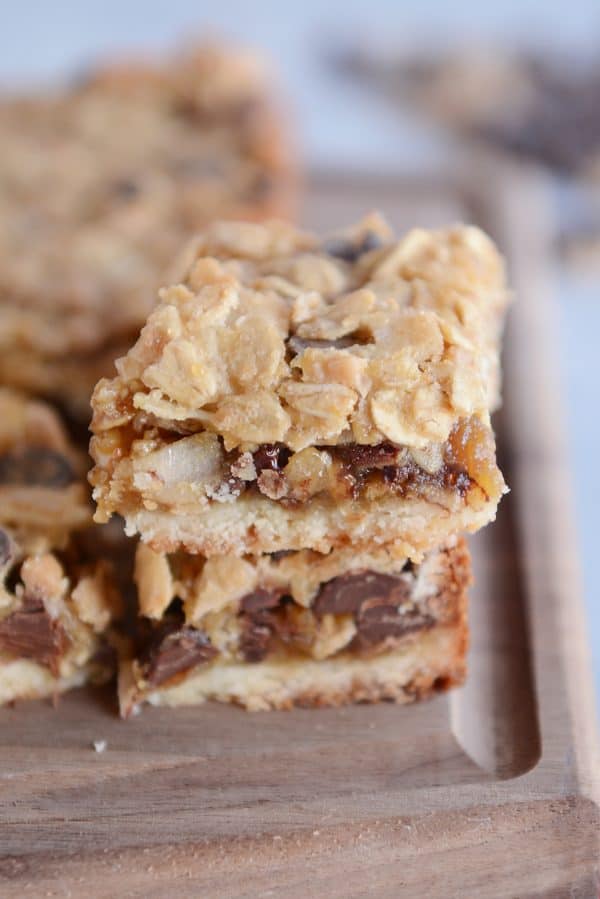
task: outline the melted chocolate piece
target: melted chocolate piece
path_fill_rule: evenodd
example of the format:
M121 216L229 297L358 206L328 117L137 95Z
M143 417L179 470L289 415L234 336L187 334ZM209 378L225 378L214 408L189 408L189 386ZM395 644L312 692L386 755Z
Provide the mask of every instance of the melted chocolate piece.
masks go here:
M256 590L245 595L240 601L240 611L251 614L262 610L275 608L279 605L282 595L282 591L273 589L257 588Z
M413 610L401 613L397 607L388 603L371 605L365 604L356 619L357 634L353 641L353 645L357 648L365 648L374 646L388 638L400 638L411 632L424 629L433 625L434 621L432 617Z
M58 452L49 448L38 446L31 446L7 452L0 456L0 484L8 484L16 486L36 486L56 488L66 487L76 481L76 475L68 459Z
M313 603L312 609L319 619L326 614L350 614L359 615L364 603L368 601L372 606L377 602L393 605L401 604L409 598L410 588L405 579L397 576L379 573L367 570L338 576L322 585Z
M181 626L174 622L170 622L159 628L146 648L140 660L145 678L151 686L159 686L177 676L184 673L200 664L210 661L217 654L217 650L212 646L206 634L193 628Z
M351 444L319 447L328 452L343 465L339 474L340 480L346 483L348 494L357 499L365 482L371 476L381 476L392 492L402 495L412 488L431 486L454 490L463 498L474 483L464 468L454 460L449 451L438 471L431 473L421 468L403 448L388 442L375 445ZM265 444L253 453L253 459L258 474L265 470L280 473L292 454L283 444ZM297 501L285 497L281 500L289 506ZM261 489L255 483L255 489Z
M47 666L55 676L58 672L59 660L67 645L68 639L61 625L50 617L42 601L34 597L25 596L21 608L0 620L0 649L18 657L26 658Z
M7 564L10 560L12 554L11 549L11 541L7 532L0 527L0 568Z
M335 452L336 456L352 469L353 473L367 469L378 469L393 465L397 460L401 450L390 443L383 443L376 445L363 445L357 444L343 445L336 447Z
M243 625L243 630L240 638L239 647L241 654L245 661L253 663L262 661L269 652L274 634L274 632L270 622L262 620L262 615L246 616Z
M287 604L292 602L291 597L283 594L281 590L273 589L259 588L243 597L240 603L240 616L242 627L239 648L243 658L248 662L260 662L270 651L276 637L285 641L289 640L291 635L289 624L284 608Z
M257 474L264 470L280 471L285 467L291 455L291 451L282 444L265 444L252 454Z
M383 245L383 240L374 231L367 231L358 243L347 240L335 238L326 241L323 246L323 250L329 255L347 262L352 263L356 262L362 255L370 251L378 249Z

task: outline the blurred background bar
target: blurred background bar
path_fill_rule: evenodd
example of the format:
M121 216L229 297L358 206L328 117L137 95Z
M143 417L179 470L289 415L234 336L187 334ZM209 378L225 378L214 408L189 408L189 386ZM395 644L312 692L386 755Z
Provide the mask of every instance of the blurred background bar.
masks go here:
M265 51L282 77L285 96L291 100L290 121L297 133L299 158L312 168L373 172L433 172L461 165L466 144L476 142L491 153L515 150L548 170L557 221L555 264L556 286L561 302L561 342L557 364L563 371L567 425L597 691L600 697L600 573L597 559L600 484L596 462L600 454L599 392L600 274L600 74L600 4L594 0L575 0L562 10L539 0L495 0L491 2L423 0L418 4L381 0L373 3L306 0L301 4L226 2L213 5L186 0L85 3L73 1L48 4L25 1L3 6L1 20L0 82L4 85L49 82L85 69L97 58L137 48L155 51L207 34L236 40ZM480 83L474 109L459 81L456 96L466 102L450 116L446 91L451 89L457 66L436 70L437 60L501 62L504 74L519 76L501 94L509 109L499 123L479 114L501 106L488 65L483 75L467 76L467 84ZM442 103L421 88L432 83L432 71L442 89ZM524 133L523 122L537 122L537 131Z

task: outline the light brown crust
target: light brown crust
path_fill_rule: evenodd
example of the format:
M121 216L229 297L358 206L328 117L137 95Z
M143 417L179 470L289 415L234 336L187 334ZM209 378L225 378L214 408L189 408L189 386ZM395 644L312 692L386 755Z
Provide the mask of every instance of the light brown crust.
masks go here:
M469 638L466 616L455 626L434 629L412 643L412 656L406 669L393 670L397 660L404 658L402 651L391 652L384 656L362 661L358 671L352 670L351 664L338 660L333 672L330 663L305 662L307 677L294 680L284 668L274 671L269 668L265 673L269 681L268 689L255 689L240 670L234 684L206 686L191 679L176 687L142 693L135 687L130 661L121 661L119 671L119 702L122 717L129 717L141 703L170 706L197 705L209 700L234 703L250 711L285 710L300 706L307 707L338 706L361 702L393 701L402 704L424 699L463 683L466 675L466 654ZM308 667L317 664L323 666L321 673L308 674Z

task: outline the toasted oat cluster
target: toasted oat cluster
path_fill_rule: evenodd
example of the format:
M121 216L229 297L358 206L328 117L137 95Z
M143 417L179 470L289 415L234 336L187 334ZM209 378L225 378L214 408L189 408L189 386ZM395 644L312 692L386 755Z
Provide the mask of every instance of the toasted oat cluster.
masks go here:
M91 476L101 521L117 510L155 549L172 551L180 545L201 553L270 552L282 549L315 549L325 552L344 541L404 540L403 550L417 559L426 547L415 530L416 503L426 502L437 523L428 546L443 542L443 522L458 513L460 529L478 527L492 516L505 485L496 465L489 413L497 398L499 340L507 297L502 261L490 240L476 228L458 226L444 231L412 231L398 241L379 217L373 215L345 233L322 240L282 223L257 224L219 222L207 228L182 261L180 282L163 291L136 344L117 364L118 377L99 382L93 397L92 454L97 464ZM414 502L408 518L397 515L399 498ZM352 512L358 501L366 507L360 519Z
M69 88L54 93L0 98L0 195L0 381L69 400L74 407L87 406L92 387L103 374L111 373L113 358L127 349L154 303L157 287L168 279L167 272L179 247L197 228L216 217L260 218L271 214L287 214L290 207L290 158L262 64L247 53L206 45L162 63L134 62L102 68Z
M125 716L142 700L171 705L214 698L237 702L251 709L283 708L298 704L334 704L365 698L392 698L406 702L418 688L422 693L461 682L464 672L466 589L470 580L469 556L463 541L453 539L416 566L394 555L389 547L360 553L342 550L323 556L306 550L258 557L171 555L157 554L143 544L138 545L136 567L140 617L134 647L121 659L119 681L121 711Z

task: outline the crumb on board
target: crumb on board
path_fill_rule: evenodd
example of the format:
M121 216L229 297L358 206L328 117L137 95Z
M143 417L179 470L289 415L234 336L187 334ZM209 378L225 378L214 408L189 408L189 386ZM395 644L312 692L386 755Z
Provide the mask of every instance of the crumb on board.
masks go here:
M103 739L104 740L97 740L93 741L93 748L96 753L102 753L106 750L107 746L107 741Z

